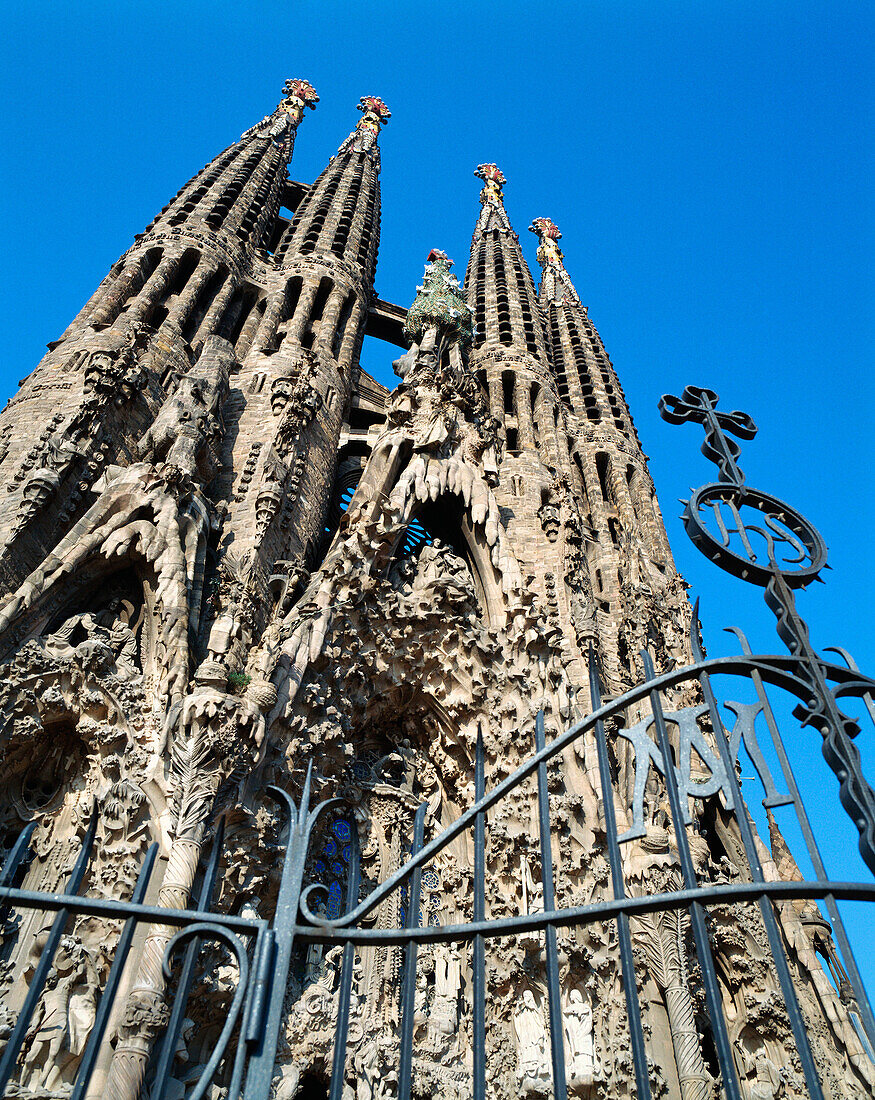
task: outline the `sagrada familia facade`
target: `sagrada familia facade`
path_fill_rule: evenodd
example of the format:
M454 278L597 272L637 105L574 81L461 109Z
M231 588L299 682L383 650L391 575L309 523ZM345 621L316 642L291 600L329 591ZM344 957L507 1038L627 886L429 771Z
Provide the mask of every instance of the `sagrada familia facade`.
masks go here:
M148 844L160 842L152 904L189 906L218 817L226 824L217 908L269 917L276 891L276 844L267 784L299 792L309 763L319 797L342 796L350 812L321 838L308 874L329 883L325 911L336 916L345 880L343 824L358 831L363 888L385 880L404 860L416 807L427 802L426 830L433 836L472 803L474 743L483 740L488 785L495 785L534 751L534 715L543 709L549 737L590 711L589 664L595 660L607 699L641 681L641 649L648 648L659 671L690 662L690 605L673 561L654 488L616 371L566 269L555 223L536 217L538 290L503 202L504 176L494 163L476 168L482 184L464 286L435 248L409 310L377 299L373 290L380 234L380 135L391 114L379 97L363 97L358 122L312 186L292 182L288 170L300 121L319 98L307 81L291 80L278 107L199 171L134 241L0 415L0 694L4 720L0 816L7 849L27 821L37 821L26 889L62 892L96 803L100 816L86 888L94 897L128 898ZM684 914L669 910L631 921L654 1096L701 1100L722 1094ZM710 919L726 1017L746 1097L807 1096L757 910L741 904L713 908ZM621 1099L635 1094L613 928L597 922L559 932L568 1089L575 1096ZM82 915L71 922L14 1075L11 1095L68 1096L121 925ZM540 936L528 933L487 944L489 1097L552 1096ZM829 1097L871 1097L875 1080L846 991L829 981L820 959L836 954L818 909L798 900L776 907L812 1047ZM454 1099L470 1095L469 964L465 946L440 941L419 950L413 1093ZM88 1095L135 1100L151 1088L149 1057L167 1016L162 954L174 929L152 924L138 937ZM610 893L596 749L586 737L567 748L549 774L558 906L581 905ZM276 1065L276 1097L315 1096L330 1070L338 953L312 944L293 965ZM398 1024L398 949L365 946L357 954L345 1097L376 1100L394 1095L393 1044ZM632 743L608 729L627 892L643 894L677 886L679 868L659 776L652 771L639 792ZM488 916L534 913L544 904L533 787L521 785L489 815L486 859ZM215 1040L232 970L219 954L197 973L168 1096L184 1100ZM7 1035L32 978L49 919L37 909L10 909L2 926L1 1025ZM701 878L724 883L744 876L744 853L732 818L717 796L692 802L691 840ZM430 864L422 878L422 924L455 924L471 919L471 853L463 835ZM398 384L391 392L358 366L365 334L396 344ZM761 853L771 878L800 877L776 825ZM397 927L405 899L397 894L378 908L374 927ZM675 692L675 712L699 713L693 688ZM228 1067L221 1067L208 1096L226 1095Z

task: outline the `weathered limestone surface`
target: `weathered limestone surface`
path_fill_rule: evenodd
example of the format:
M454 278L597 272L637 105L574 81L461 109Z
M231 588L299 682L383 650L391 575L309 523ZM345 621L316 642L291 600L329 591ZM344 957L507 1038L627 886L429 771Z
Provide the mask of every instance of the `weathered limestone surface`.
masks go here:
M281 104L189 181L121 259L0 415L0 583L3 840L8 847L27 820L39 822L25 888L62 890L97 800L101 813L89 892L127 898L149 842L162 846L152 903L183 908L191 896L203 847L224 814L228 847L219 906L269 916L277 894L275 828L267 784L297 790L312 758L318 795L343 794L362 847L365 886L385 880L403 861L416 807L425 800L430 836L472 804L474 744L482 736L491 787L534 750L534 714L544 708L549 735L587 712L590 646L610 696L640 681L639 650L648 645L659 668L689 661L690 608L669 548L651 478L616 373L565 269L554 222L535 218L543 280L538 294L504 206L502 172L493 164L477 168L484 185L463 291L444 253L433 251L404 328L409 350L394 363L401 383L390 393L359 370L358 356L373 297L380 219L379 134L390 113L378 97L361 99L362 118L312 187L294 189L286 176L300 119L319 98L307 82L288 81ZM685 915L665 912L632 921L654 1094L693 1100L718 1095L711 1039ZM716 910L712 930L739 1073L750 1098L802 1097L804 1086L760 919L750 905ZM575 1097L627 1098L635 1091L615 940L608 926L590 925L559 934L568 1087ZM65 1096L77 1069L120 928L86 916L71 923L21 1059L18 1095ZM488 945L490 1096L543 1098L552 1092L542 938L532 933ZM852 1024L847 992L837 995L817 957L835 950L816 906L793 902L779 916L819 1068L832 1097L871 1097L875 1078ZM471 1067L470 976L467 950L444 943L419 951L414 1069L416 1096L466 1097ZM584 739L549 770L559 905L580 905L610 894L595 745ZM93 1094L132 1100L144 1093L149 1053L169 1013L160 962L172 930L159 924L138 939L95 1077ZM358 955L346 1096L373 1100L393 1095L399 1011L398 951L367 947ZM327 1074L336 1012L337 951L311 947L294 965L275 1094L292 1100L306 1074ZM610 738L629 892L677 889L681 873L661 779L653 772L638 806L631 741ZM488 818L487 916L543 910L534 785L517 788ZM233 980L219 955L196 981L172 1094L182 1100L209 1055ZM19 911L2 928L0 1035L6 1035L26 992L51 916ZM472 916L472 851L461 836L423 874L422 922L456 923ZM691 804L699 877L718 883L746 877L738 832L717 795ZM800 876L776 825L762 854L771 878ZM377 908L378 928L399 923L398 895ZM686 690L671 700L678 711L700 703ZM325 836L322 860L337 862L337 843ZM291 222L278 211L299 197Z

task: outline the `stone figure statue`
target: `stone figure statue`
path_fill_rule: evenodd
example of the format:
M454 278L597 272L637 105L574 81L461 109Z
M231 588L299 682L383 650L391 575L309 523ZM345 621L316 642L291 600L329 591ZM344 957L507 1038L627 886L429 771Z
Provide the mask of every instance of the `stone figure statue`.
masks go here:
M531 989L525 989L522 994L521 1004L514 1016L514 1027L517 1043L517 1075L521 1095L540 1094L550 1082L550 1061L548 1040L543 1013Z
M588 1085L593 1082L595 1067L593 1028L593 1013L589 1000L579 988L571 988L565 1013L566 1062L569 1068L568 1077L572 1085Z
M84 1051L88 1036L95 1019L98 981L96 972L87 950L72 937L64 936L55 959L54 970L48 980L28 1033L29 1047L24 1060L21 1079L25 1088L32 1092L41 1089L51 1092L60 1084L71 1062L78 1061Z
M107 661L114 665L115 676L123 680L130 680L140 675L138 642L134 632L130 625L133 607L128 601L113 599L104 610L94 613L85 613L73 615L66 620L51 634L45 636L43 640L44 649L52 656L61 659L75 656L88 656L100 649L106 650Z

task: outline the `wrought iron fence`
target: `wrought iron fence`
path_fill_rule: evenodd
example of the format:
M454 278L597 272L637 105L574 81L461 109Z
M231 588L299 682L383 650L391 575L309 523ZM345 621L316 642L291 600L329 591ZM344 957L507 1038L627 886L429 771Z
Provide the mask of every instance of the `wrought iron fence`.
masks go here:
M722 480L697 491L686 506L685 522L696 544L720 566L763 587L790 655L754 655L739 630L740 655L708 658L703 651L696 617L692 634L693 664L656 674L649 653L642 652L644 680L621 696L603 703L596 653L589 652L591 706L588 714L548 741L542 712L535 723L533 755L510 775L491 784L481 735L475 745L473 802L456 820L428 840L425 803L415 811L408 857L394 874L363 894L357 828L337 813L343 801L333 798L311 807L312 762L299 801L274 786L266 792L281 808L284 855L272 919L214 912L213 899L222 856L224 824L220 818L195 907L181 911L145 904L158 846L149 848L129 903L81 896L99 820L96 809L63 895L21 889L34 825L26 827L0 873L0 904L56 913L0 1061L0 1089L15 1092L14 1077L71 916L88 915L124 923L70 1096L84 1099L110 1022L137 927L158 923L179 929L166 949L165 974L171 991L166 1027L153 1055L151 1100L164 1100L202 945L221 944L236 962L236 986L211 1054L186 1098L200 1100L219 1078L227 1100L267 1100L271 1093L291 971L299 949L318 944L341 948L332 991L337 1005L328 1096L341 1100L354 1069L348 1060L357 953L368 947L401 949L396 1096L411 1097L414 1071L418 952L439 943L462 943L468 952L471 1043L470 1092L478 1100L487 1097L487 944L504 937L538 937L547 1010L552 1096L565 1100L569 1083L560 976L560 931L608 923L614 925L637 1098L652 1096L648 1044L639 997L641 960L633 941L634 920L657 913L680 912L689 922L723 1094L731 1100L745 1096L721 993L709 915L719 906L752 904L759 912L808 1094L817 1100L824 1095L775 906L800 898L824 903L839 950L827 960L837 992L870 1058L875 1046L875 1021L837 903L842 899L875 901L875 882L834 882L827 874L766 687L782 689L798 700L797 717L821 732L824 757L837 776L841 801L857 828L862 858L875 871L875 803L852 740L858 725L839 709L841 700L859 699L875 724L874 682L861 675L846 653L833 663L813 650L793 597L825 565L825 549L818 533L788 505L744 485L737 445L725 432L751 438L756 429L748 416L716 413L716 394L689 386L682 399L667 397L661 402L666 420L697 420L706 426L705 454L719 464ZM587 740L595 745L609 876L604 895L581 905L560 904L555 881L548 765L570 746ZM536 787L542 896L539 910L501 917L487 916L487 827L491 813L530 779ZM813 879L774 881L766 877L739 775L742 748L756 769L767 807L792 806L814 870ZM677 888L641 895L630 887L622 846L645 834L643 805L649 777L659 775L667 800L665 827L681 870ZM463 835L470 837L473 897L470 921L446 925L422 919L423 876L436 856ZM690 800L718 799L734 821L746 861L742 874L725 881L703 880L692 845ZM635 764L628 830L618 831L614 745L625 740ZM757 701L745 704L720 700L714 680L751 683ZM376 910L392 897L403 917L393 928L368 926ZM666 693L695 684L698 704L673 711ZM760 715L773 749L765 753L756 728ZM331 886L305 881L309 874L331 873ZM730 731L722 718L726 707L736 715ZM779 772L773 775L765 756L778 760ZM694 754L708 771L692 768Z

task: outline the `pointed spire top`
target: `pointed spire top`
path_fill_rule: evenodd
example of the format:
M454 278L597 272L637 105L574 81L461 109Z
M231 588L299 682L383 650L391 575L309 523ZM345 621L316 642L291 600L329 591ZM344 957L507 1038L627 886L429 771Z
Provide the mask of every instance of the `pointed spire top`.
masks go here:
M311 83L305 80L297 78L286 80L283 89L285 98L279 107L287 112L293 125L297 126L303 117L304 111L307 106L314 110L319 97Z
M507 182L506 178L495 163L485 163L478 166L474 174L485 181L485 186L481 194L481 202L493 201L498 202L503 202L503 194L501 189Z
M458 339L463 346L469 346L473 338L473 315L463 297L458 280L451 272L453 261L440 249L432 249L428 255L422 286L417 287L417 296L408 312L404 329L405 335L414 343L421 342L425 329L435 327Z
M239 140L243 141L254 136L269 136L277 147L282 147L285 142L287 155L291 156L295 133L307 107L314 109L319 97L312 85L306 80L296 78L286 80L283 87L284 97L273 112L243 133Z
M480 193L480 201L483 207L475 230L475 239L490 228L514 234L503 204L503 187L507 181L502 171L493 163L478 164L475 175L483 180L485 185Z
M528 228L540 238L536 256L543 269L542 284L542 298L560 305L564 301L571 301L580 306L580 300L564 265L562 252L558 245L562 233L552 219L545 217L537 217Z
M366 153L373 158L380 156L376 142L381 129L389 120L391 113L382 99L374 96L363 96L356 108L363 113L355 129L344 141L338 149L338 154L350 150L361 153Z

